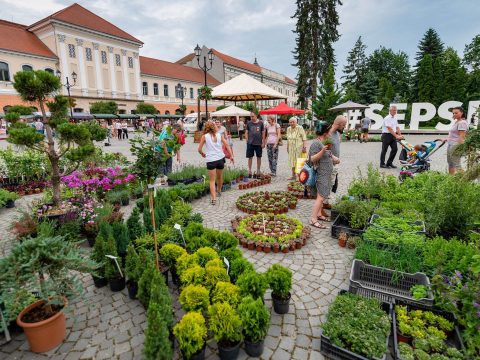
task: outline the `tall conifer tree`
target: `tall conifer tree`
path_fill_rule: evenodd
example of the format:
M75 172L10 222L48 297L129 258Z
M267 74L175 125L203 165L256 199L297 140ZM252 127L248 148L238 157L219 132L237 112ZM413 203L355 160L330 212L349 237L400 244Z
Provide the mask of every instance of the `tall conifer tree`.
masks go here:
M367 58L365 53L366 47L362 40L361 35L357 40L352 50L348 53L347 62L343 70L344 76L341 78L346 80L341 85L346 88L348 87L352 88L356 93L360 87L361 82L362 83L366 68L366 62Z

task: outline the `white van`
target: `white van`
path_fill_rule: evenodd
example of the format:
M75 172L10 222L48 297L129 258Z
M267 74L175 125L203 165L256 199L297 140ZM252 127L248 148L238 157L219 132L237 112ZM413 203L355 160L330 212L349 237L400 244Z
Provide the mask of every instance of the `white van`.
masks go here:
M198 117L198 113L191 113L187 115L186 115L184 119L183 120L183 126L185 133L193 133L198 130L197 129ZM205 117L205 113L201 113L201 116Z

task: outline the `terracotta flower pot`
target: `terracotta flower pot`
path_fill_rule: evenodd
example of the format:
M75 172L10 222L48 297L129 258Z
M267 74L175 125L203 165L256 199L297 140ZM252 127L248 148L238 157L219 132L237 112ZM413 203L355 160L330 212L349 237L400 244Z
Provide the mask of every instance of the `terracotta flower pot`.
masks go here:
M256 245L256 251L259 252L263 252L263 244L260 244Z
M412 342L412 336L408 336L404 335L397 331L397 335L398 341L409 344L413 343Z
M302 242L296 242L295 245L296 249L301 249L302 247Z
M348 241L344 240L340 240L339 238L338 243L338 245L341 247L346 247L346 242Z
M271 251L271 246L264 246L263 251L266 253L270 253Z
M289 252L289 248L287 247L285 247L281 249L282 253L288 253Z
M28 306L23 310L20 313L17 317L17 323L24 331L30 346L30 351L39 353L47 351L59 345L65 339L66 333L66 320L62 309L51 317L45 320L34 323L27 323L21 320L26 314L33 309L38 307L45 303L45 300L40 300ZM65 306L66 304L66 298L65 301Z
M254 250L255 248L255 243L253 242L249 242L247 247L249 251L250 250Z

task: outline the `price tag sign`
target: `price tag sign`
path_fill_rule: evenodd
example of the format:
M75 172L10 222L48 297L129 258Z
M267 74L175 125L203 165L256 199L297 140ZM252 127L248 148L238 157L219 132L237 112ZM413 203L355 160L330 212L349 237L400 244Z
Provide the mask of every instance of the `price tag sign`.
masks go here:
M229 260L225 257L224 256L223 260L227 267L227 274L229 274L229 266L230 268Z

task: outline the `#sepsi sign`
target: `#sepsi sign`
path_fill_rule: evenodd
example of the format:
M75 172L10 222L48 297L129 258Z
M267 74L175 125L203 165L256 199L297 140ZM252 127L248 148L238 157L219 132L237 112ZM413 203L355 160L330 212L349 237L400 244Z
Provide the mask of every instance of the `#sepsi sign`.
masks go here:
M461 106L463 104L458 101L447 101L439 106L437 110L433 104L424 102L420 103L413 103L412 106L410 124L407 129L418 130L420 122L426 122L430 120L436 115L443 119L450 120L450 123L446 124L438 122L435 127L438 130L449 130L453 122L452 113L451 111L453 107ZM384 108L384 104L370 104L369 108L365 109L365 115L375 122L371 126L371 130L379 130L382 126L383 120L383 116L377 113ZM400 123L405 120L405 112L407 109L407 103L391 104L397 106L397 120L399 121L401 130L405 128L405 124ZM470 101L466 110L467 114L466 120L470 120L473 114L475 114L480 105L480 100ZM351 126L355 126L362 117L361 110L350 110L350 119L349 119Z

